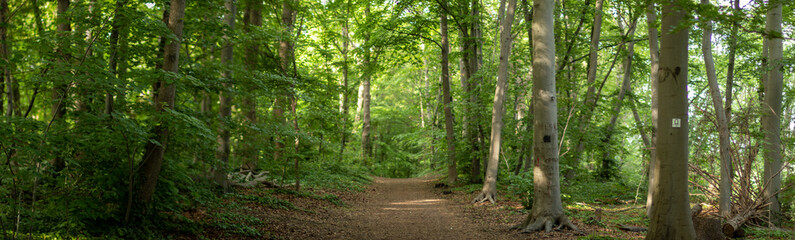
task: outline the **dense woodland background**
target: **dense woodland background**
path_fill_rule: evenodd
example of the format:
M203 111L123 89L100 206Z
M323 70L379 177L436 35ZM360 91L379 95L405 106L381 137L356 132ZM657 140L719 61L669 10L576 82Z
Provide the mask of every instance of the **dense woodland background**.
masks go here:
M6 238L68 236L139 238L145 236L166 236L179 231L198 231L179 213L200 206L217 206L244 185L273 186L311 192L305 188L360 188L371 175L402 178L431 174L444 175L450 186L469 186L477 201L516 200L530 208L533 200L533 40L531 35L534 12L533 0L454 0L450 1L296 0L157 0L0 0L0 67L3 73L0 136L0 236ZM793 1L721 1L680 2L689 11L677 29L690 30L688 51L689 183L690 202L722 206L720 199L732 199L719 215L729 219L750 208L760 208L764 196L777 193L781 214L753 216L756 225L791 226L795 212L794 160L795 128L794 48L795 12ZM555 75L557 99L557 135L559 163L564 205L590 197L592 189L604 189L603 195L647 201L649 163L655 153L653 116L656 103L652 97L657 43L663 0L558 0L554 2ZM775 146L761 122L779 103L780 146ZM766 79L775 70L783 74L782 98L769 100ZM769 9L776 3L783 7L780 31L770 30ZM775 39L783 43L780 57L770 61L767 44ZM780 177L780 185L767 187L772 175ZM769 148L781 153L776 160ZM780 165L764 166L775 159Z

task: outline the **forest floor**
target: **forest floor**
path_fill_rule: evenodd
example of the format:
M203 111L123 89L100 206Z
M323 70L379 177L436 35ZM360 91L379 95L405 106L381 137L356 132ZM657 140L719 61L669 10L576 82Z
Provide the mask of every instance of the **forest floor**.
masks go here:
M263 190L259 188L237 189L238 193L225 200L226 209L199 209L185 214L187 218L206 223L202 230L193 234L183 235L177 239L574 239L585 237L609 236L621 239L641 239L643 234L624 232L604 226L583 224L581 219L571 219L583 231L577 232L569 230L523 234L509 228L521 223L528 214L518 202L503 200L495 204L475 204L469 203L475 194L461 190L435 187L436 179L431 177L400 179L374 177L372 183L363 191L345 191L311 190L312 194L300 193L289 190Z
M568 230L523 234L509 228L522 222L529 212L519 202L502 199L495 204L484 203L474 204L470 202L478 192L468 185L456 188L437 187L438 180L432 177L400 179L373 177L372 182L361 191L349 191L305 189L300 192L278 188L238 188L236 193L225 199L221 207L193 210L182 215L202 224L201 229L190 234L178 234L177 239L644 239L645 232L631 232L619 230L617 225L642 226L646 224L645 210L626 203L610 203L597 199L595 203L581 203L564 206L571 221L582 230L578 232ZM761 239L788 239L774 237Z

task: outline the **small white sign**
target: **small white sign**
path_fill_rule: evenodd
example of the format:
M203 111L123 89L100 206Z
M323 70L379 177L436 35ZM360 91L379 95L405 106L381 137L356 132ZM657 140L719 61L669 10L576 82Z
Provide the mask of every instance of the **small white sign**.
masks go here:
M672 127L675 128L680 128L681 126L681 119L677 118L673 118L672 121Z

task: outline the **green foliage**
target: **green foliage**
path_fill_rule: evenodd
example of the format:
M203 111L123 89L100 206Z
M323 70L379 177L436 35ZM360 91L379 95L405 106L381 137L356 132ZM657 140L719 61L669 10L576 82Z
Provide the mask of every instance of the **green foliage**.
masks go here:
M534 190L533 178L532 173L528 172L523 172L518 175L509 175L506 180L508 192L507 191L507 196L516 198L522 205L526 209L532 209Z

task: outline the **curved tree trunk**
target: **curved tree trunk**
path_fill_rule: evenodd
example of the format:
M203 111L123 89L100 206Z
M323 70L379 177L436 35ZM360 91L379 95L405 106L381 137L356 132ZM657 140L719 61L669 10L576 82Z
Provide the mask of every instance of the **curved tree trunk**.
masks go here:
M447 144L448 166L448 184L454 184L457 180L457 170L455 158L455 137L454 132L452 107L451 105L452 99L450 90L449 67L449 56L448 30L447 17L444 10L440 10L440 23L441 45L441 69L442 67L441 77L443 92L443 96L446 136ZM441 1L442 8L446 8L446 1Z
M720 158L719 215L728 218L731 214L731 194L732 190L731 177L731 172L732 161L730 151L730 135L726 116L718 83L712 51L712 25L711 21L707 21L703 26L702 51L712 100L717 122L717 127L719 135L719 150ZM709 0L701 0L701 4L706 5L710 5Z
M505 97L505 92L507 88L508 71L512 40L511 31L511 27L514 17L517 0L508 0L508 4L505 18L502 19L500 35L500 59L497 83L493 104L492 113L492 123L490 144L486 177L481 193L472 202L480 202L489 201L494 204L496 198L496 181L498 173L499 157L502 137L503 119L505 111L504 105Z
M159 123L155 128L155 137L159 145L149 142L146 146L143 160L140 167L143 175L139 196L140 201L147 204L151 199L157 183L162 165L169 136L167 121L160 119L155 120ZM179 66L179 53L183 30L183 20L185 8L185 0L171 0L168 22L168 26L171 31L177 38L176 40L167 40L164 50L164 55L163 70L174 73L178 72ZM169 84L165 79L160 79L156 85L157 87L154 92L156 96L155 101L155 107L156 111L161 113L165 112L165 108L173 109L175 101L176 89L173 83Z
M767 81L765 85L765 90L762 127L765 135L764 146L765 153L764 172L764 179L765 185L764 196L769 198L768 203L770 204L768 207L770 223L776 226L781 226L782 219L781 212L781 204L778 198L778 194L781 188L781 177L780 170L782 165L781 160L781 149L780 126L782 110L782 96L783 84L782 61L783 57L782 30L782 6L781 1L771 1L767 14L766 31L769 35L764 36L768 39L768 64Z
M533 33L533 80L534 144L535 162L533 171L534 181L534 199L531 213L522 224L518 226L522 232L533 232L543 229L549 233L555 225L561 225L576 230L578 229L568 220L563 211L560 192L559 162L558 158L557 105L555 74L555 49L553 13L554 9L554 0L534 0Z
M649 229L646 237L650 240L665 239L692 239L696 237L689 206L688 183L688 113L687 87L688 73L688 29L676 29L684 19L686 9L676 0L665 0L663 9L660 66L658 75L659 89L658 101L667 103L659 107L660 133L657 144L657 152L654 169L654 180L657 184L654 193Z

